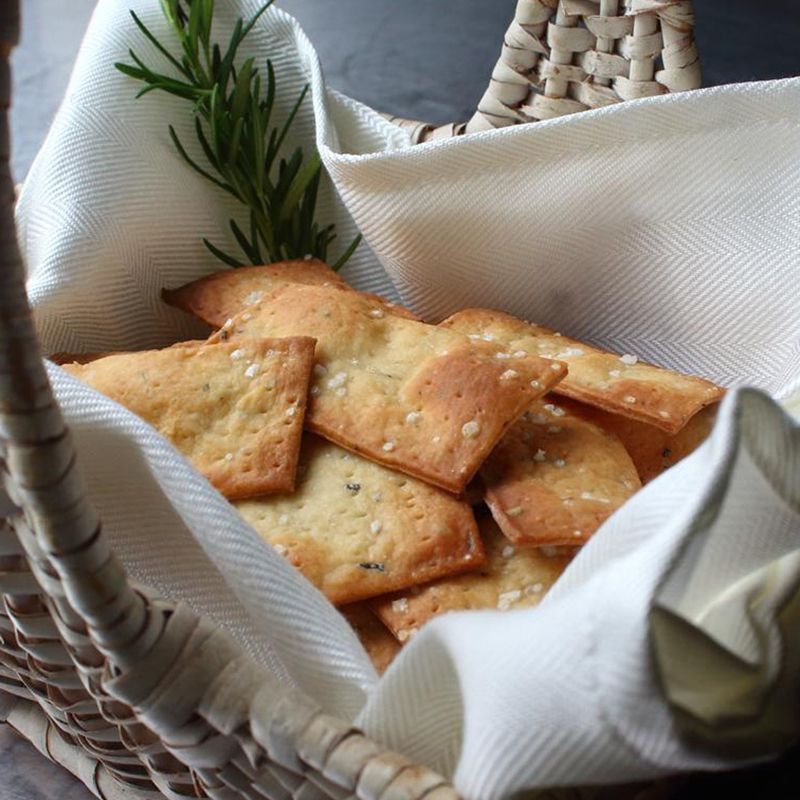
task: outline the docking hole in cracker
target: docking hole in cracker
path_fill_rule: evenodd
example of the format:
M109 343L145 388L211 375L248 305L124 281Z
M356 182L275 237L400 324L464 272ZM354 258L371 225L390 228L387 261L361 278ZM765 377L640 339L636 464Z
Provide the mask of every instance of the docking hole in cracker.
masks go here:
M512 352L489 341L475 341L456 332L387 314L369 297L325 287L288 285L275 289L245 312L236 316L208 341L241 341L252 336L312 336L317 340L316 363L306 423L307 428L354 452L459 495L508 427L538 398L561 381L567 369L559 362Z
M478 567L485 559L472 509L462 500L427 484L364 459L312 434L304 435L295 493L256 498L235 503L237 510L251 526L297 568L335 604L350 603Z
M122 405L152 425L194 464L224 496L233 499L293 490L315 344L311 337L295 337L280 339L255 339L213 346L188 344L160 350L110 355L84 364L65 364L62 368Z

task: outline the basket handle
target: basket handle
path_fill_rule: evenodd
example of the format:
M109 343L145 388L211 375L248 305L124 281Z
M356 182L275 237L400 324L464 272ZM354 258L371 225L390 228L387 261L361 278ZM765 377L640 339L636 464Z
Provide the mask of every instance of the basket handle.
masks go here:
M409 131L412 142L416 143L562 116L644 97L699 88L702 80L694 35L693 0L600 0L599 5L589 0L518 0L514 17L505 34L501 54L473 117L467 122L437 126L386 115L389 120ZM656 70L658 59L663 67Z

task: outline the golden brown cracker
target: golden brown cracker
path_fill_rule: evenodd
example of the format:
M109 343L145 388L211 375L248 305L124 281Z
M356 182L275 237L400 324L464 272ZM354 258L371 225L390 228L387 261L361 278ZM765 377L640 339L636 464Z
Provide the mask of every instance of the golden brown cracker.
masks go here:
M291 283L314 285L328 284L345 286L343 279L325 263L316 259L297 259L265 265L232 268L219 271L175 289L162 291L162 298L169 304L194 315L215 328L219 328L232 316L258 301L267 292L276 286Z
M635 355L617 355L603 351L540 326L525 322L505 313L483 309L469 309L457 313L441 323L444 327L477 337L488 337L512 350L519 350L566 362L570 371L554 392L626 417L645 422L670 433L676 433L702 408L719 400L725 391L705 379L681 374L641 362Z
M633 460L642 483L646 484L690 454L710 435L719 406L715 404L704 408L691 418L683 428L675 434L670 434L654 426L573 401L570 407L580 411L584 416L615 435L620 439Z
M278 286L288 284L313 285L324 285L354 292L338 274L322 261L315 259L299 259L258 266L241 267L222 270L175 289L162 291L162 298L169 304L193 315L215 328L221 328L228 319L257 302L268 292ZM412 312L375 295L367 295L389 313L410 318L418 319Z
M267 542L275 547L335 604L349 603L478 566L483 561L483 552L474 517L469 506L452 496L419 481L366 460L314 435L304 436L295 494L257 498L236 503L237 510Z
M65 369L144 419L170 440L221 493L232 499L292 490L300 445L309 379L314 358L314 340L305 336L283 339L251 339L228 344L173 347L163 350L111 355L83 365L65 365Z
M341 612L356 633L379 674L383 674L400 650L402 646L366 603L357 603L340 608Z
M508 431L481 468L480 474L484 484L486 501L499 527L512 543L526 546L583 545L603 522L642 486L635 467L624 446L616 436L561 405L552 396L534 404Z
M306 422L308 428L352 451L456 493L460 493L507 428L536 398L555 385L565 375L564 365L533 356L518 357L489 342L474 342L455 332L386 314L378 304L364 296L324 287L282 286L227 324L209 341L221 341L252 336L313 335L317 340L317 363Z
M479 571L436 581L409 591L372 601L371 607L401 642L405 641L432 617L446 612L460 610L494 609L505 610L537 605L569 564L571 557L559 556L547 557L539 548L516 548L508 542L491 517L485 516L480 519L480 530L486 552L486 561Z

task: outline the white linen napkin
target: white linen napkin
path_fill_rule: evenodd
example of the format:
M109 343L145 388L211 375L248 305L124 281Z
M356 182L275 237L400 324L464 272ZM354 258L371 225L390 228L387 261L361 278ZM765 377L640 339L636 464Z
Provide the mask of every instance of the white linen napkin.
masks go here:
M356 101L327 90L314 49L290 17L272 9L252 32L246 50L275 63L283 113L307 80L313 96L300 112L292 144L317 145L337 188L324 186L318 217L336 223L343 244L361 227L367 240L343 274L360 288L399 295L432 320L468 304L497 306L609 347L740 387L726 398L712 437L696 453L643 490L603 526L538 609L455 614L436 620L411 642L380 682L354 636L331 606L257 537L176 451L143 422L53 367L50 372L107 530L133 577L212 616L278 675L297 684L332 712L356 719L375 738L451 776L466 798L504 798L533 787L623 782L687 769L724 767L778 752L798 733L799 718L780 700L800 690L798 609L800 584L800 433L773 398L797 404L800 387L800 80L752 84L646 100L543 123L410 148L405 134ZM59 114L21 192L17 217L37 322L46 352L134 349L165 345L193 334L193 324L161 301L159 292L219 268L200 243L203 236L233 249L226 222L238 209L178 159L166 132L171 122L191 147L193 135L185 104L159 95L133 101L138 86L112 68L132 47L149 62L159 63L126 13L132 6L159 36L169 38L156 0L100 0ZM219 36L226 37L236 16L253 14L257 0L217 4Z

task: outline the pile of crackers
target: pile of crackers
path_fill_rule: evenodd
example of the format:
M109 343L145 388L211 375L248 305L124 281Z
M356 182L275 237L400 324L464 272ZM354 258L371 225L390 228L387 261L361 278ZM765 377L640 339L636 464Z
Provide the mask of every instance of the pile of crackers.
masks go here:
M642 363L635 355L607 353L543 327L489 309L465 309L434 326L380 297L355 291L323 262L305 260L222 271L163 294L166 301L211 325L210 338L155 351L55 358L65 369L142 417L170 440L232 504L253 529L344 611L381 670L428 619L453 609L518 609L538 603L581 547L609 517L640 488L690 452L708 435L723 390L708 381Z

